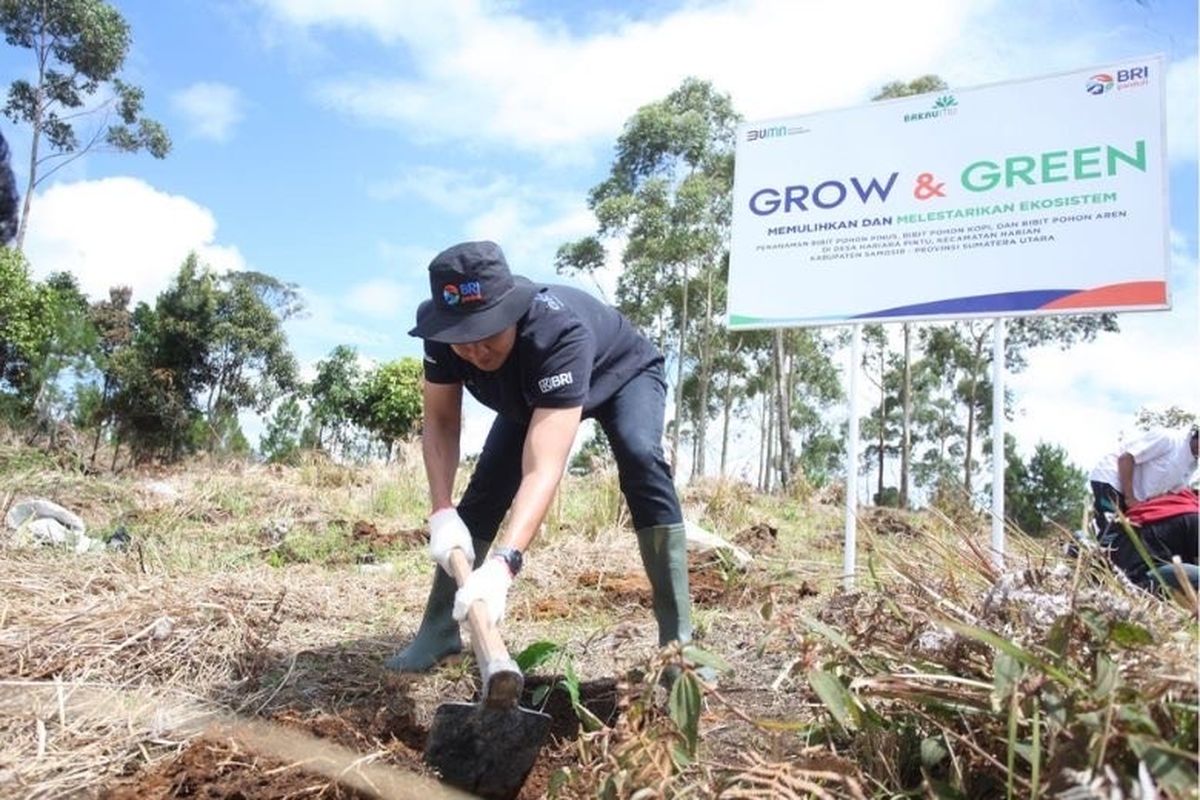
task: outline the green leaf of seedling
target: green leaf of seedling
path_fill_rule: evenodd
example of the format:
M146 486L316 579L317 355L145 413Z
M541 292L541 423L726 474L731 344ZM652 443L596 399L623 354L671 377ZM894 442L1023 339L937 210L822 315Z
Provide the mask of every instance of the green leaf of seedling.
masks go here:
M1158 725L1142 706L1121 705L1117 707L1116 716L1119 721L1129 723L1136 726L1137 731L1150 734L1156 736L1161 735Z
M799 616L806 626L826 639L840 649L851 656L857 664L858 658L848 640L838 631L822 622L806 615Z
M570 778L570 774L567 768L561 767L551 774L547 787L549 797L556 797L566 786Z
M544 684L535 688L530 697L531 705L540 707L547 697L552 687L550 684Z
M699 683L694 674L684 671L672 686L668 704L670 717L684 737L689 755L694 755L697 749L699 720L701 711L701 691Z
M1046 648L1061 658L1065 655L1070 639L1070 632L1073 622L1071 615L1067 615L1057 619L1046 634L1044 639Z
M546 662L561 651L561 646L553 642L543 640L533 643L520 652L515 658L518 667L524 674L532 671Z
M989 645L999 651L1006 653L1027 667L1034 669L1065 685L1071 685L1070 676L1061 669L1023 649L1011 641L985 629L946 618L940 624L960 634L977 640Z
M573 707L578 707L581 705L580 698L580 683L571 661L567 661L564 668L565 677L559 681L559 685L563 687L569 694Z
M1105 699L1115 691L1120 684L1120 671L1115 661L1104 653L1098 653L1096 660L1096 668L1095 683L1092 689L1092 696L1099 700Z
M769 599L760 606L759 613L763 621L768 622L772 619L774 611L774 603L772 599Z
M1130 736L1129 741L1130 747L1138 758L1143 761L1150 772L1162 787L1182 796L1195 791L1196 783L1196 754L1167 747L1160 742L1149 740L1140 736Z
M994 711L1004 707L1005 702L1015 690L1022 678L1023 668L1020 662L1007 652L1001 651L996 654L993 665L994 675L994 683L991 697Z
M574 710L586 732L595 732L605 728L604 724L592 711L582 704L578 704L574 706Z
M811 669L807 675L809 683L838 723L847 731L856 731L861 723L861 711L854 697L835 675L819 669Z
M731 667L722 659L718 656L712 653L690 644L684 646L683 651L684 657L689 661L697 665L709 667L721 673L729 673L733 671Z
M1134 623L1122 620L1118 620L1113 623L1111 630L1111 639L1114 644L1124 648L1131 649L1148 646L1154 644L1154 638L1150 631L1145 628Z
M1107 638L1110 630L1111 620L1109 616L1093 608L1081 608L1078 612L1080 618L1097 639L1102 640Z

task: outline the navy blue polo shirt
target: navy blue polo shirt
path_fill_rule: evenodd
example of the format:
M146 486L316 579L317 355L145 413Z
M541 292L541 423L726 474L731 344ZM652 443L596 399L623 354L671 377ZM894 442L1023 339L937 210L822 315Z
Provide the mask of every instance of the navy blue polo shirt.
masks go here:
M528 422L534 408L583 408L584 417L611 398L633 376L662 361L661 353L616 309L578 289L551 284L534 295L526 313L518 320L514 350L498 370L485 373L453 353L449 344L425 340L424 370L426 381L439 384L462 383L481 404L514 421Z

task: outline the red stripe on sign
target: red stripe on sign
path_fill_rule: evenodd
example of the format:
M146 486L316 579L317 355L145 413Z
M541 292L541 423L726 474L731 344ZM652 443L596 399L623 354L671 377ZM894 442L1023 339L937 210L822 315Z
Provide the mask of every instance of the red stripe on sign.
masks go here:
M1166 305L1166 283L1162 281L1138 281L1110 285L1074 293L1042 305L1043 309L1061 309L1091 307L1112 307L1146 305Z

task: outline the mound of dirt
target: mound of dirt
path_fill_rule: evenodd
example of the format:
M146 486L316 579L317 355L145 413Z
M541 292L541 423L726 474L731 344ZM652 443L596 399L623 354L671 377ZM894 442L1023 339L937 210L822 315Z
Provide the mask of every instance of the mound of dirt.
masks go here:
M101 791L99 800L165 800L169 798L204 798L208 800L281 800L299 797L318 797L336 800L367 800L374 797L331 782L326 778L303 771L299 766L261 757L246 751L233 742L220 742L201 739L191 742L176 756Z
M778 528L763 522L759 522L741 531L734 536L734 543L756 555L776 549L778 536Z
M900 509L878 506L861 509L858 516L861 522L878 534L897 536L908 536L915 537L921 535L921 530L914 522L914 515L909 512Z

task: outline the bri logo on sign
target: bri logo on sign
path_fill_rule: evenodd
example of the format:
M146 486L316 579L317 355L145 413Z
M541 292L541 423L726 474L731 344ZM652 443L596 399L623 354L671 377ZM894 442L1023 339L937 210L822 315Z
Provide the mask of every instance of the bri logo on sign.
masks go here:
M1148 85L1150 69L1147 65L1116 70L1115 75L1105 72L1096 74L1089 77L1085 86L1087 93L1097 96L1106 94L1114 89L1121 91Z
M443 301L448 306L454 306L467 303L482 302L483 298L480 281L467 281L459 284L446 284L443 288Z

